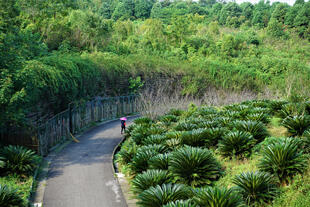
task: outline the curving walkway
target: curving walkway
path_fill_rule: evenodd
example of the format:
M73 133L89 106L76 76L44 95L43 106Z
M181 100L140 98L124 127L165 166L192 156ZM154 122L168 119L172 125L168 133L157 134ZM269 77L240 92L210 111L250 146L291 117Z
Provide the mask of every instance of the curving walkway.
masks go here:
M114 121L98 126L85 133L79 137L80 143L71 143L53 159L48 174L47 186L44 193L43 206L46 207L126 207L127 205L118 182L113 173L112 164L112 154L115 147L122 139L120 132L120 121ZM127 120L128 124L133 118Z

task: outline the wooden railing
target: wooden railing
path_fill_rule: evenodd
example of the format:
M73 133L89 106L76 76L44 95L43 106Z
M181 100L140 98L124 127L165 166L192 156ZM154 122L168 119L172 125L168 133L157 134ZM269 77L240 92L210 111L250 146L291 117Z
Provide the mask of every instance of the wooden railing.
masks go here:
M50 149L59 143L63 142L71 137L71 136L80 132L87 127L95 123L114 119L119 117L137 113L137 96L133 95L129 96L125 96L113 97L104 98L98 97L91 101L81 104L76 105L70 104L68 109L56 115L40 126L38 129L37 135L39 151L40 155L44 156L47 155Z

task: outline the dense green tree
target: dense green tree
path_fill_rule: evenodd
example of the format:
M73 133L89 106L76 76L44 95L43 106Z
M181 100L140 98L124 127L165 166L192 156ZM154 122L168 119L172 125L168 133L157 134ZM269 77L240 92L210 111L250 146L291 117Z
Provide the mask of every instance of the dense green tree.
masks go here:
M230 16L230 18L237 17L237 18L241 15L242 11L242 10L238 4L234 3L229 3L225 5L224 6L221 10L219 21L222 25L225 25L227 22L227 20Z
M160 2L158 2L154 4L151 10L151 18L160 18L161 16L161 14L162 6Z
M266 27L268 24L270 17L270 10L269 12L270 6L268 0L266 4L265 4L264 0L261 0L255 7L253 15L252 24L261 27Z
M305 3L305 0L296 0L294 4L294 6L300 4L301 5Z
M123 0L118 3L112 15L112 18L115 20L121 19L124 20L128 19L132 19L134 15L134 4L133 0Z
M276 37L281 37L285 35L285 33L283 29L284 29L284 25L275 18L271 18L271 19L268 24L267 29L268 32L271 36Z
M149 0L136 0L135 2L135 6L134 13L136 18L146 18L150 17L151 10L153 6L154 2L153 2Z
M240 4L241 9L242 7L242 11L241 15L245 17L247 20L251 20L253 15L254 8L253 4L250 3L250 2L247 2Z
M288 11L289 7L289 5L282 3L278 3L276 7L272 14L271 18L273 18L277 20L278 22L283 23L284 23L287 11Z
M302 7L295 19L295 23L294 24L296 27L300 36L305 38L309 38L310 40L310 2L306 2Z
M301 4L298 4L294 5L295 6L289 8L286 14L285 19L285 24L291 27L295 26L294 25L294 23L296 16L297 16L299 11L301 10L303 6Z

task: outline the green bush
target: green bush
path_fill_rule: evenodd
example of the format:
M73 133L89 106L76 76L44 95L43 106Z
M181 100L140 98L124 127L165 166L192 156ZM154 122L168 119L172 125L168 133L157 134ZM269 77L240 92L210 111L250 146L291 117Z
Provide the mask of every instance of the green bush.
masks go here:
M36 155L34 151L25 148L21 146L14 146L10 145L10 146L5 147L0 151L0 155L4 158L3 160L5 163L5 170L8 172L13 173L17 173L23 175L28 175L32 173L36 167L39 161L39 157Z
M142 124L150 125L152 123L152 119L151 119L147 117L138 117L140 118L136 118L134 121L134 123L138 125L139 124L144 125Z
M233 183L237 186L236 189L242 196L245 201L248 205L251 205L257 203L261 204L263 203L267 203L273 199L276 195L278 191L277 187L273 179L275 179L268 173L262 172L256 171L258 172L252 172L242 173L238 175L233 179Z
M300 145L300 141L296 141L295 139L291 138L287 138L283 139L279 139L265 148L262 154L262 158L259 164L259 169L262 171L267 172L273 175L278 179L280 183L288 183L290 178L299 173L301 173L306 169L307 165L307 159L299 149Z
M160 170L148 170L146 171L145 171L135 177L132 182L133 191L138 194L143 192L145 190L152 186L161 185L165 183L167 183L171 180L171 176L169 175L168 171Z
M158 185L154 187L151 187L140 194L139 193L138 200L139 198L138 204L143 207L158 207L164 205L165 205L170 202L173 202L179 200L185 200L192 197L193 191L186 186L181 184L164 184L160 185L162 186Z
M250 121L254 121L261 122L266 124L270 122L270 118L264 113L255 113L251 114L248 114L245 119Z
M146 150L142 151L143 150L138 151L134 157L133 158L131 163L129 163L130 169L135 173L140 173L147 170L149 166L148 165L148 160L149 160L153 157L159 154L160 153L154 150L148 149L150 150Z
M203 206L222 207L240 207L244 206L244 204L238 194L236 193L231 189L222 188L216 187L206 187L208 188L196 189L195 192L195 196L193 197L193 201L199 206Z
M164 143L166 139L167 139L165 135L151 135L149 136L142 141L142 144L145 145L160 144Z
M8 186L0 184L0 206L3 207L21 207L25 206L23 201L21 197L17 191L17 190L9 188Z
M208 128L204 131L204 135L205 145L208 146L216 146L218 143L227 132L227 129L223 127L217 127L215 128Z
M219 149L220 153L224 156L231 157L235 156L240 157L242 157L250 154L252 146L254 145L254 141L252 136L250 133L237 131L238 132L231 132L229 133L225 136L223 138L219 143Z
M183 122L180 122L173 128L177 131L189 131L195 129L196 129L199 127L195 124L194 124L187 122L181 121Z
M169 203L163 206L164 207L199 207L194 203L192 202L194 201L188 200L178 200L174 202L169 202Z
M266 127L263 123L255 121L235 121L233 124L236 129L240 131L242 131L249 132L257 142L260 142L264 140L269 134Z
M155 169L168 170L168 165L170 157L170 154L168 153L164 153L166 154L159 154L151 158L148 162L149 166L151 169Z
M285 118L282 122L282 125L286 128L287 128L289 133L293 136L301 136L304 132L306 130L310 127L310 115L302 115L298 116L292 116L294 117L289 116Z
M221 167L213 155L208 149L203 149L186 146L171 153L171 156L169 162L169 169L174 176L176 180L182 183L192 186L200 186L210 184L219 178L221 174Z
M203 129L195 129L191 131L186 131L182 132L180 137L181 143L187 145L195 147L201 147L205 145L205 131L207 130Z

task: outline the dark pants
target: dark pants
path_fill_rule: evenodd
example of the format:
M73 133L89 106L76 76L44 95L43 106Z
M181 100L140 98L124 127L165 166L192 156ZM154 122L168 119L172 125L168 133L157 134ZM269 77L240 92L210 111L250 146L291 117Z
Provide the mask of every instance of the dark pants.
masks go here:
M125 133L126 127L126 126L121 126L121 133L122 135L124 131Z

